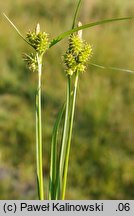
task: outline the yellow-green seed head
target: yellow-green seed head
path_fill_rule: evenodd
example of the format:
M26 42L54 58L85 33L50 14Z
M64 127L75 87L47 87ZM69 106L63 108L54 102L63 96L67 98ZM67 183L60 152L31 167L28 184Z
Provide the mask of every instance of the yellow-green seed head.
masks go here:
M92 50L91 45L82 40L79 36L79 34L75 35L74 34L70 36L69 41L69 47L67 51L64 56L64 62L66 69L66 74L70 75L71 76L76 72L84 72L86 69L86 64L89 59L90 59L92 52Z
M49 44L48 39L48 34L44 32L40 32L40 28L39 24L38 24L35 30L35 31L27 33L27 36L26 36L28 40L33 47L36 51L37 52L41 54L44 54L48 48Z
M82 62L85 63L88 61L91 56L92 52L92 49L90 44L85 43L83 47L83 50L79 53L78 60L78 61L82 63Z
M32 53L28 55L26 54L24 55L24 59L26 62L28 66L29 70L32 70L30 71L34 72L38 71L38 64L36 55L33 53Z
M76 70L77 71L81 73L83 73L85 71L86 67L84 64L80 63L78 65L77 63Z
M71 77L73 75L74 71L75 70L73 70L70 68L66 70L66 74L70 75Z
M66 66L70 68L71 67L73 67L76 63L75 58L72 53L71 53L67 51L65 55L64 56L64 61Z
M83 45L81 38L77 35L73 34L72 34L69 39L69 48L70 52L74 54L74 55L78 55L80 51L81 53Z

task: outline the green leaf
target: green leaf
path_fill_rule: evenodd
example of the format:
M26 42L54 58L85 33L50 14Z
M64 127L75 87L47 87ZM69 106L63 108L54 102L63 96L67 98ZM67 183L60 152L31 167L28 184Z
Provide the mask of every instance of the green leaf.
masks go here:
M124 17L120 18L115 18L103 20L87 24L83 25L79 27L74 28L63 33L59 35L59 36L52 40L49 46L50 47L54 46L56 44L60 41L62 40L69 35L80 30L93 27L95 26L102 25L108 23L119 21L130 20L130 19L134 19L134 17Z
M58 171L56 177L56 188L55 186L56 190L55 197L57 199L61 199L62 180L62 178L64 170L65 155L66 150L66 146L68 137L67 138L68 134L68 129L70 116L69 111L70 103L71 85L71 81L70 76L67 76L67 80L66 93L66 100L65 115L63 128L62 139L61 138L60 152L59 156Z
M51 149L51 157L50 172L49 189L49 200L54 199L55 197L55 183L56 179L57 163L57 157L58 153L57 148L57 139L59 128L62 118L65 108L65 104L64 104L61 109L58 115L55 123L54 126L52 134Z
M107 69L112 70L125 72L130 73L134 73L134 71L132 70L126 69L115 67L108 66L104 66L92 63L90 63L90 65L103 69Z
M20 32L18 29L11 20L7 17L5 13L3 13L4 16L11 25L16 31L21 38L28 44L33 47L24 37Z
M82 0L78 0L78 2L75 13L74 14L73 24L72 25L72 30L75 26L75 23L77 18L80 7L81 3Z

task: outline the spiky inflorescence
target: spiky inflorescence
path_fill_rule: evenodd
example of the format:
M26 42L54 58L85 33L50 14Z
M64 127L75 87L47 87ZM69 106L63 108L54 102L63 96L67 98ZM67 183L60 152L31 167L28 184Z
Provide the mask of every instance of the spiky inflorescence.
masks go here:
M48 48L49 43L48 42L48 34L47 34L44 32L40 32L37 34L34 32L30 32L27 34L27 38L30 43L34 48L36 51L37 52L41 54L44 54Z
M30 31L28 32L26 37L31 45L36 51L37 52L40 54L44 54L48 48L49 46L48 38L48 34L44 32L41 32L40 30L40 26L38 23L35 29L35 31Z
M24 54L23 58L25 62L26 60L29 70L31 70L33 72L39 71L38 70L38 63L36 55L33 53L28 54L30 55Z
M48 34L44 32L41 32L40 30L40 26L38 23L35 29L35 31L29 31L26 36L26 37L28 41L35 50L37 52L33 53L29 54L30 55L25 54L24 59L27 63L28 67L31 71L37 71L38 69L38 63L37 54L42 60L42 58L44 54L47 50L49 47Z
M86 64L89 59L90 58L92 53L92 49L90 44L88 44L79 37L79 35L73 34L72 34L69 39L69 47L67 51L64 56L64 63L66 67L66 74L71 75L73 75L76 71L83 72L84 72L86 68Z

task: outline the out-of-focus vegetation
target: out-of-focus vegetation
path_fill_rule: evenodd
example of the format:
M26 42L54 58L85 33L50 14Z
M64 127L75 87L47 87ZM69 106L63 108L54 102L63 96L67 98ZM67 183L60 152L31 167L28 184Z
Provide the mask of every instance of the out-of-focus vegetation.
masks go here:
M100 69L89 65L88 70L85 74L81 75L78 94L73 137L72 142L69 168L67 192L67 199L133 199L134 195L134 103L134 75L129 73ZM30 49L19 37L6 20L1 15L0 24L1 28L0 33L0 128L0 199L33 199L37 198L36 184L35 143L35 94L37 78L36 73L30 73L26 67L21 55ZM50 34L51 38L70 28L75 6L77 1L68 0L50 1L37 0L17 1L17 0L0 1L0 10L8 15L25 35L28 30L34 28L37 22L40 22L42 29ZM83 31L86 40L92 44L93 52L92 62L107 66L115 66L130 69L134 68L133 57L134 59L134 21L126 21L112 24L108 24ZM43 155L45 186L45 190L48 190L47 185L47 181L49 169L50 151L50 143L53 124L58 111L64 101L65 91L65 76L61 57L66 49L67 44L67 40L65 40L54 47L50 49L45 58L43 81L43 93L42 97L43 111L43 135L44 151ZM84 0L81 8L80 19L83 24L93 21L106 18L128 16L133 16L134 1L116 0L117 1L109 0L104 2L103 0Z

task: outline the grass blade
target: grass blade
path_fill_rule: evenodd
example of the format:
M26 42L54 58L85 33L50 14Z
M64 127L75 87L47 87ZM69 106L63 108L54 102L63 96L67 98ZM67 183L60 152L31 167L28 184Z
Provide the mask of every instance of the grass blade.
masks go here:
M64 169L65 156L66 150L67 139L68 131L69 115L70 99L70 77L68 76L67 84L66 97L66 107L65 116L63 132L62 140L61 145L59 161L59 165L57 174L56 179L56 200L59 199L61 199L60 194L61 196L62 180Z
M14 24L7 16L4 12L3 14L4 16L11 25L22 39L28 44L33 47L24 37L20 32L16 26Z
M78 14L82 0L78 0L78 2L75 13L74 12L74 17L72 26L72 30L75 26L75 25Z
M122 21L134 19L134 17L123 17L121 18L115 18L103 20L87 24L83 25L79 27L74 28L61 34L56 38L52 40L49 46L50 47L54 46L56 44L62 40L69 35L80 30L90 28L95 26L102 25L108 23L120 21Z
M132 70L126 69L115 67L108 66L104 66L92 63L90 63L90 65L103 69L107 69L112 70L125 72L129 73L133 73L134 75L134 71Z
M55 184L56 178L57 162L57 157L58 153L57 148L57 139L59 128L62 118L65 108L65 104L64 104L61 109L57 117L56 121L54 125L52 136L51 149L50 170L49 187L49 200L51 200L55 198Z

